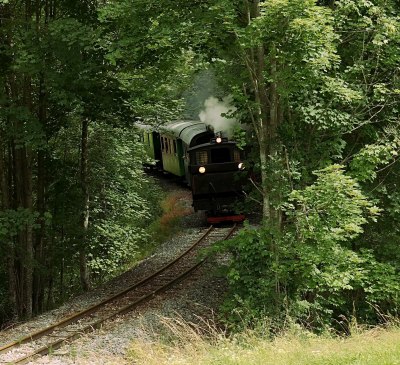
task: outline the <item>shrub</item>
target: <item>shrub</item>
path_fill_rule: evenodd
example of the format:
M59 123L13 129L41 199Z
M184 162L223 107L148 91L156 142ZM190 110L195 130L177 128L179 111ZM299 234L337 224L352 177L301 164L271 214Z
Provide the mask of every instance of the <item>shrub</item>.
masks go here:
M375 322L379 319L375 310L379 307L382 312L396 312L399 301L398 295L400 287L395 267L389 262L379 262L373 251L359 245L355 248L354 241L363 231L363 225L377 216L379 211L362 193L356 181L345 174L340 166L335 165L316 172L317 179L314 184L301 191L293 191L287 204L283 207L287 217L287 224L281 232L275 231L267 225L257 228L248 227L224 247L232 252L233 258L228 268L228 275L231 291L225 306L228 321L237 325L248 325L256 319L266 316L273 317L279 326L290 316L310 328L317 329L339 323L342 328L343 318L355 317L362 321Z

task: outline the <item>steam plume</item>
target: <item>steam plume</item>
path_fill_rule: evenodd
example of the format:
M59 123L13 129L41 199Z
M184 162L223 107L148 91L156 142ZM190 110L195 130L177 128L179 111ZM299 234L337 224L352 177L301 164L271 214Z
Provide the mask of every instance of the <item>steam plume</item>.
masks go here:
M223 99L222 101L214 97L209 97L204 103L204 109L200 112L199 117L201 121L214 127L215 132L223 131L226 136L231 137L234 125L237 124L237 120L234 118L228 118L225 116L220 115L223 114L231 114L237 109L233 106L229 104L231 99L229 96Z

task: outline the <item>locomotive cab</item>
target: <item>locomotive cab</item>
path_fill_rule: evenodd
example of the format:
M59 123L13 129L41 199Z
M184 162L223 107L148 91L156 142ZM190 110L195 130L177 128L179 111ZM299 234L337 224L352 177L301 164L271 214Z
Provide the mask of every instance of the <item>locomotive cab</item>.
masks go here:
M245 177L244 168L239 150L236 146L235 142L224 139L220 137L216 137L209 143L196 146L188 150L189 156L189 169L193 200L194 211L205 210L214 214L231 208L233 203L239 200L243 197L242 190L243 180Z

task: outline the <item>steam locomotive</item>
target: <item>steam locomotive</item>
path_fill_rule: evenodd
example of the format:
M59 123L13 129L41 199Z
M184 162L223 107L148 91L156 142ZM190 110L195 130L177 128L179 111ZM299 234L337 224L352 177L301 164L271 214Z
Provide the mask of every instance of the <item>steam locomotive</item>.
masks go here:
M246 175L241 153L234 141L230 141L220 133L215 133L211 127L202 122L190 121L179 121L162 127L156 131L152 128L142 126L143 134L143 140L147 153L155 162L157 167L162 170L184 179L192 191L193 205L195 211L204 210L207 215L207 222L212 223L218 223L226 221L243 221L245 217L241 214L234 213L232 209L235 203L243 199L242 186Z

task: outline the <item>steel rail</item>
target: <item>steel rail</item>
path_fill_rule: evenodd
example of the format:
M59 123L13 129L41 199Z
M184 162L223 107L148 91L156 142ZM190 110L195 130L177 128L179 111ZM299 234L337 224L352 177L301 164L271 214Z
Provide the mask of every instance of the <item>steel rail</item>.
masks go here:
M149 275L137 283L110 297L88 308L70 316L60 321L55 324L33 333L18 340L7 344L1 347L0 348L0 354L1 354L13 348L33 341L50 334L56 330L78 321L80 319L88 315L93 313L105 305L121 297L149 281L170 267L183 257L189 253L213 231L214 227L210 226L206 232L194 243L177 257L155 272Z
M201 266L207 260L207 256L190 267L178 276L174 278L166 284L159 288L150 292L150 293L144 295L138 299L115 312L90 324L76 332L43 347L37 350L32 353L11 362L11 364L25 364L40 356L44 356L70 342L80 337L84 334L92 332L97 329L105 322L113 319L118 316L123 315L131 311L140 304L150 299L156 295L165 291L175 284L181 281L189 274ZM237 224L235 224L222 240L227 240L234 232L237 228ZM212 228L210 228L207 234L203 235L201 240L197 241L200 242L211 232Z

